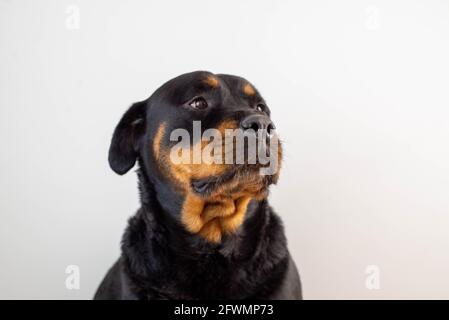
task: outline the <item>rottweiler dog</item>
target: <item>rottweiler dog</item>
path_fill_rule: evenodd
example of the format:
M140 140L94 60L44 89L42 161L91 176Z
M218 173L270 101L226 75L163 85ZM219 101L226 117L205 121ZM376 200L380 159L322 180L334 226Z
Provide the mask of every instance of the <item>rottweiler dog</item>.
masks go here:
M267 104L254 86L242 77L199 71L179 76L165 83L147 99L133 104L124 114L115 129L109 151L109 162L111 169L122 176L137 163L141 206L130 219L122 240L121 256L108 272L95 294L96 299L302 299L302 291L298 272L289 252L281 220L269 205L267 199L269 186L278 180L282 154L280 142L271 140L275 131ZM272 174L261 174L261 169L268 165L249 161L249 152L244 152L244 162L237 163L233 154L231 163L199 161L173 161L172 154L179 155L187 150L179 148L179 136L173 140L172 133L180 129L194 136L185 145L205 151L204 137L195 138L194 121L201 124L201 134L213 128L218 133L239 129L245 132L266 131L265 135L256 135L256 141L269 155L272 145L277 146L276 169ZM212 155L229 154L228 150L213 149ZM230 151L235 151L236 142L232 138ZM229 140L220 144L229 146Z

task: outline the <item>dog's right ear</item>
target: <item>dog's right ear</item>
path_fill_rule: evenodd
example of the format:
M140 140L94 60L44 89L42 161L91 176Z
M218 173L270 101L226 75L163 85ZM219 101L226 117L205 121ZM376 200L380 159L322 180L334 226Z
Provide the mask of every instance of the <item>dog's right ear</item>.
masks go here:
M140 146L145 128L145 117L147 104L147 100L135 103L124 113L114 132L109 150L109 163L112 170L118 174L122 175L129 171L134 165L139 154Z

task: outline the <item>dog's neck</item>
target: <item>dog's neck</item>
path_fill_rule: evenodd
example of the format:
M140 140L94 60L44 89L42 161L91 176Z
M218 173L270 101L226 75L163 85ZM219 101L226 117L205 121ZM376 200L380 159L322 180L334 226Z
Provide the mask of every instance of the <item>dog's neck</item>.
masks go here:
M223 237L219 243L209 242L199 235L188 232L179 220L179 212L175 209L182 206L175 204L182 199L172 199L173 195L164 189L159 189L143 170L139 168L138 172L142 206L130 221L122 242L122 258L126 274L132 283L138 284L135 294L143 298L153 295L159 298L191 299L192 297L213 298L236 298L240 299L254 296L260 289L258 284L283 274L288 256L285 239L280 220L270 209L266 200L250 202L244 223L234 234ZM243 268L253 279L253 285L242 284L239 270ZM211 279L206 282L198 282L206 275ZM227 286L230 282L239 283L235 288ZM258 259L262 256L270 258ZM222 289L217 291L217 287Z
M151 215L151 218L158 228L166 229L167 241L174 242L173 246L186 245L188 241L188 247L199 245L202 249L207 248L213 250L225 247L229 244L235 245L236 241L242 238L242 228L231 234L225 235L220 242L211 242L206 240L201 234L189 232L181 221L181 211L186 198L174 190L167 184L147 174L144 169L141 168L137 171L139 183L140 197L142 207L147 214ZM266 209L268 205L265 201L251 201L246 209L245 215L245 219L251 218L256 212L262 208Z

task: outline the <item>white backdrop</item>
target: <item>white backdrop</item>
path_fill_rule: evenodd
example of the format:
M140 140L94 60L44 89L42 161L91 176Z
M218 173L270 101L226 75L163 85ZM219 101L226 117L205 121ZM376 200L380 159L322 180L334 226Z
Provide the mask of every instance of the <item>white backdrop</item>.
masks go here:
M147 97L162 83L179 74L199 69L244 76L255 84L267 100L285 147L285 162L279 185L272 189L271 202L285 222L290 249L300 269L306 298L449 298L449 150L449 1L443 1L225 1L24 1L0 0L0 298L91 298L107 269L119 255L119 242L128 217L139 207L135 173L119 177L107 165L107 153L112 132L121 115L131 103ZM67 265L79 265L81 278L79 290L68 290L65 285ZM365 285L378 275L378 286Z

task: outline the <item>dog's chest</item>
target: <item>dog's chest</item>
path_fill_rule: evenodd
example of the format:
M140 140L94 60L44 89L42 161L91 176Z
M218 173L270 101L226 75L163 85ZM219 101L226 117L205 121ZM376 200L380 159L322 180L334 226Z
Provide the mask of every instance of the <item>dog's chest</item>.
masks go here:
M159 284L157 288L149 293L152 299L156 298L162 299L247 299L256 296L258 289L264 280L259 273L254 270L255 266L251 264L232 263L226 260L222 257L210 257L194 262L173 265L175 268L171 274L167 275L168 280L163 285Z

